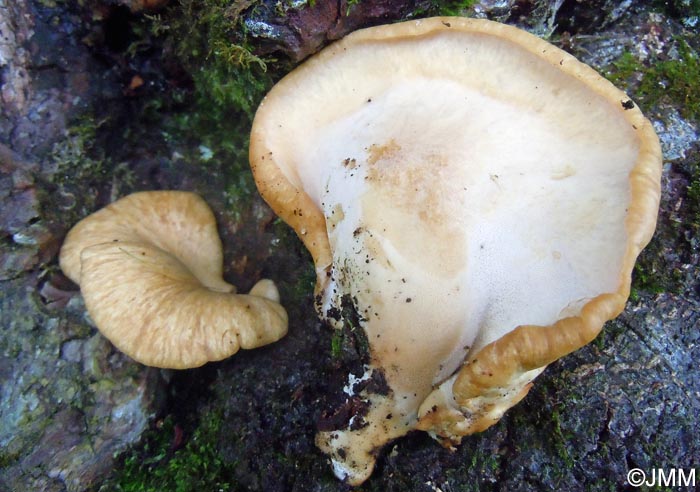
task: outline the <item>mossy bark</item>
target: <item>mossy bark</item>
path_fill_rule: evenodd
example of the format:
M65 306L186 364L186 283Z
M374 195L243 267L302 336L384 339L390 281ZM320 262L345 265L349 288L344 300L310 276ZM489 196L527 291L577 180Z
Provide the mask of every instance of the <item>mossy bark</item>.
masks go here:
M310 257L292 231L280 222L257 195L247 163L247 138L254 109L270 85L330 38L290 58L283 33L301 29L309 9L321 9L326 0L272 4L258 1L174 0L163 11L134 13L115 2L0 2L0 13L14 20L16 52L0 64L4 76L24 67L28 77L12 79L15 92L3 92L0 182L0 311L2 315L0 429L0 488L121 491L200 490L339 491L351 489L334 478L327 460L314 446L314 434L350 369L366 356L352 331L339 335L316 320L313 295L314 272ZM364 1L333 4L336 18L350 17L350 27L446 12L497 18L545 35L627 87L658 129L666 156L659 230L635 273L634 294L625 313L587 347L549 366L525 400L491 429L466 439L455 453L442 448L422 432L408 435L383 450L373 477L357 491L619 490L625 487L628 468L697 468L700 378L700 317L698 224L700 220L700 154L697 117L685 96L697 86L698 34L686 27L692 14L661 2L595 2L596 10L579 2L414 2ZM289 336L276 344L194 370L166 374L139 366L113 350L86 318L78 291L60 275L55 258L63 235L82 216L131 191L167 188L197 191L216 211L226 252L226 278L245 290L261 277L275 278L290 316ZM279 26L274 42L250 27ZM111 455L140 440L115 461Z

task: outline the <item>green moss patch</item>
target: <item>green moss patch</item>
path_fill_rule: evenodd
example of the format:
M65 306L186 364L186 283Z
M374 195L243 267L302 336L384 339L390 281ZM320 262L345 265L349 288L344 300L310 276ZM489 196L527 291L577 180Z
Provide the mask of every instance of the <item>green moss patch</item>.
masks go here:
M167 491L176 492L229 490L233 489L232 473L222 460L216 447L221 423L221 414L213 413L206 417L191 435L186 435L180 426L170 416L159 422L145 437L145 444L126 457L118 477L101 488L102 492L160 492Z
M454 0L442 1L434 0L432 7L434 11L433 15L452 16L458 16L465 15L469 9L477 3L476 0Z
M124 125L129 134L124 137L127 142L145 138L154 141L154 149L161 142L162 151L173 154L169 164L175 174L204 176L203 183L216 183L217 194L224 197L227 211L239 219L247 214L256 191L248 161L248 140L253 116L261 99L273 84L274 75L267 70L270 59L264 59L253 54L240 13L253 4L249 2L231 2L227 0L182 0L173 2L157 14L134 17L129 25L133 34L123 55L134 70L134 76L144 81L129 93L134 109L133 119ZM204 190L194 189L199 192L208 195Z
M665 103L678 107L683 117L689 119L700 120L700 60L696 51L683 39L676 42L678 56L674 59L657 60L645 65L628 52L618 59L608 71L608 78L614 83L633 87L633 91L642 106L649 108Z

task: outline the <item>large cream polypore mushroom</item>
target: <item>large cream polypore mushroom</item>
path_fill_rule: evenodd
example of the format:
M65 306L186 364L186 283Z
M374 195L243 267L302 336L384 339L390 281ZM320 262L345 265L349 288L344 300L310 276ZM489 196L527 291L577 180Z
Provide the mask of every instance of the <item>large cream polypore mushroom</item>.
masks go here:
M223 252L213 213L203 199L194 193L177 191L152 191L135 193L116 201L79 222L69 232L60 251L60 265L65 274L79 285L89 313L99 330L119 349L141 363L152 366L179 369L197 367L207 362L224 359L241 349L255 348L276 341L287 333L287 313L280 304L277 288L271 280L260 280L247 295L235 294L235 287L223 281Z
M486 429L522 398L546 365L594 339L605 322L622 312L629 293L633 264L655 229L660 189L660 147L653 129L632 100L576 58L526 32L494 22L461 18L432 18L361 30L328 47L278 82L258 108L251 137L250 159L259 190L276 213L295 229L315 259L319 315L335 325L344 304L351 300L369 344L370 361L363 374L350 374L345 393L366 405L341 428L319 432L316 443L330 456L337 476L357 485L369 476L383 444L414 429L426 430L449 447L460 442L462 436ZM367 385L369 378L387 383Z

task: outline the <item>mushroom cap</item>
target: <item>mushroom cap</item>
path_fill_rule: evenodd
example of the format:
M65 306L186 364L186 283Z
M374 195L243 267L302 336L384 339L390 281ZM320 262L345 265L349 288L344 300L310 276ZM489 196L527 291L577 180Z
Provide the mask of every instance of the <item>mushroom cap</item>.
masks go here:
M81 288L87 308L93 320L100 330L116 347L136 360L150 366L179 369L197 367L207 362L221 360L237 352L239 348L252 349L277 341L286 333L287 317L283 308L273 299L256 295L238 295L209 289L203 286L190 270L172 255L149 244L120 241L116 243L103 243L84 249L81 256L82 262Z
M449 445L496 422L506 410L525 396L534 377L549 363L593 340L605 322L624 310L636 257L654 234L660 194L661 150L652 126L628 96L571 55L522 30L490 21L460 18L430 18L357 31L322 51L281 80L260 104L251 133L250 160L258 188L275 212L295 230L315 259L320 316L332 322L344 297L352 299L370 346L371 364L366 375L379 370L391 389L386 395L363 394L370 407L364 427L320 433L316 443L333 458L336 474L357 485L370 475L379 446L413 428L422 428Z
M110 204L81 221L70 230L62 246L59 258L61 269L73 281L80 285L81 269L81 253L86 247L97 244L121 241L127 241L148 243L170 253L181 261L203 284L212 289L227 292L235 291L235 287L223 281L223 253L214 215L204 200L195 193L180 191L164 190L133 193Z
M99 329L117 348L143 364L164 368L183 369L226 358L242 348L251 349L276 341L287 333L287 316L274 283L265 279L258 282L248 295L235 294L235 288L222 279L223 255L214 217L206 203L194 193L174 191L137 192L119 200L79 222L68 234L60 253L60 264L67 276L79 283L89 313Z

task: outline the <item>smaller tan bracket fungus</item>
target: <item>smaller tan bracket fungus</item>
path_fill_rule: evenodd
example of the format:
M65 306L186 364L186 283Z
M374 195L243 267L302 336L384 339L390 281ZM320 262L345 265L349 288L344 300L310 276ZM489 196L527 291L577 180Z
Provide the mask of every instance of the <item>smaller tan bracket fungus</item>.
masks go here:
M425 430L450 448L465 435L486 429L525 396L533 380L546 365L593 340L606 321L621 313L628 298L634 261L653 234L660 201L661 148L651 125L628 96L569 54L517 28L489 21L459 18L431 18L360 30L323 50L282 79L260 104L251 133L250 160L259 190L278 215L294 228L314 257L319 316L337 327L339 314L350 304L369 344L369 362L363 374L350 374L344 390L356 411L351 418L317 434L317 445L331 457L336 476L358 485L371 474L380 447L415 428Z
M265 279L258 282L248 295L236 294L234 287L223 280L223 252L213 213L203 199L194 193L177 191L150 191L136 193L120 199L82 220L68 233L60 253L60 265L66 275L79 285L89 313L99 330L119 349L139 362L151 366L176 369L198 367L207 362L221 360L237 352L240 348L251 349L277 341L287 333L287 313L279 303L279 294L273 282Z

